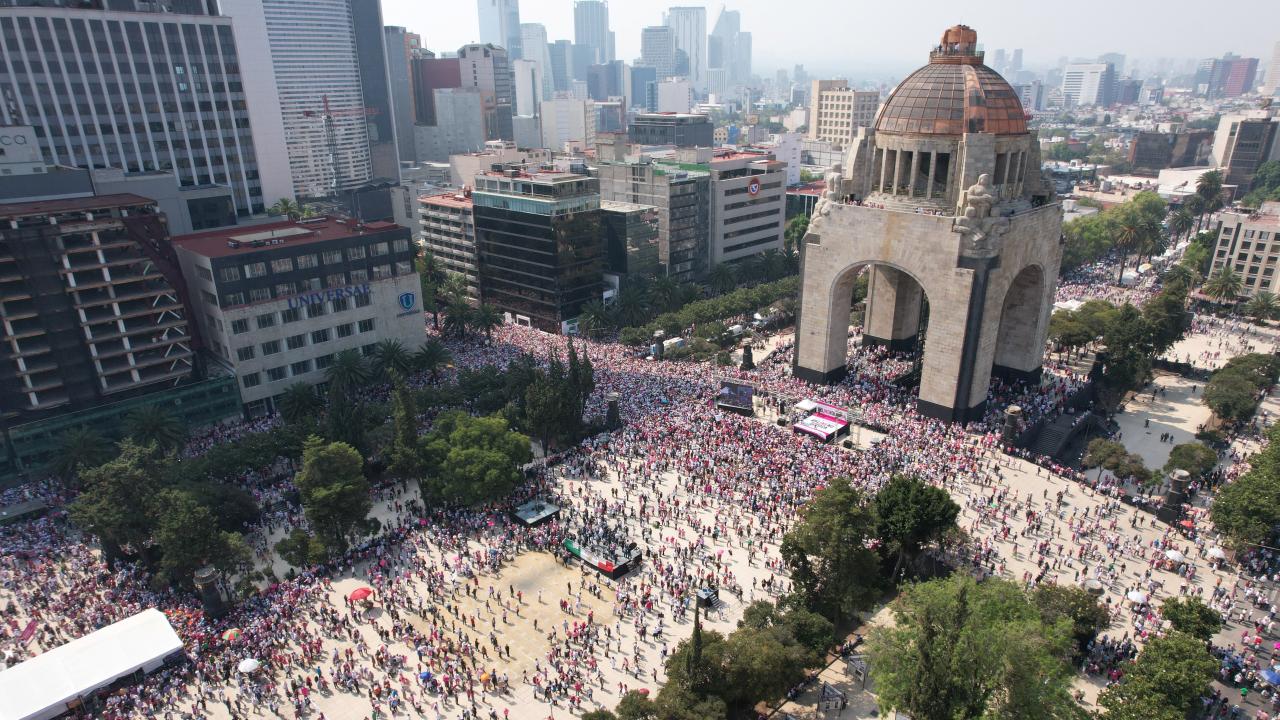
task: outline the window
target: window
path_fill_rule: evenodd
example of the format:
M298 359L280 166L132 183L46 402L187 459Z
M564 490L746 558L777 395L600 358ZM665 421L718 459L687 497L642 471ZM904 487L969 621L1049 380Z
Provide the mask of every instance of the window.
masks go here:
M366 333L374 330L374 318L369 318L367 319L360 320L358 325L360 333Z
M244 376L242 382L245 388L252 388L261 384L260 374L255 372Z
M304 360L292 363L290 366L291 374L294 376L302 375L311 371L311 360Z
M255 347L250 345L238 348L237 351L237 357L239 361L246 361L254 359L256 355Z
M232 266L221 268L219 272L220 280L224 282L233 282L241 279L240 271L238 267Z
M233 334L241 334L249 331L249 324L247 319L238 319L231 322L231 329Z
M297 287L296 283L290 282L280 283L275 285L275 291L276 297L285 297L297 294Z
M299 321L301 317L300 309L295 307L281 312L281 318L282 324L287 324Z
M391 269L391 265L377 265L373 267L373 279L378 280L387 279L392 277Z
M341 250L330 250L322 253L322 259L324 264L329 265L335 265L342 264L343 260Z
M314 277L312 278L308 278L302 281L302 288L304 292L312 292L322 290L322 283L320 277Z
M330 333L328 329L319 329L321 330L316 330L311 333L311 341L313 345L330 341Z
M223 306L230 306L243 305L245 301L243 292L238 292L236 293L229 293L223 296Z
M323 302L318 302L307 305L307 318L314 318L326 315L327 311Z
M361 284L368 281L368 271L362 268L360 269L354 269L349 271L350 280L352 284Z
M244 277L248 279L266 276L266 266L265 262L258 261L260 262L251 263L244 265Z
M333 363L334 357L332 353L315 358L315 368L318 370L322 370L327 368Z
M258 329L263 329L271 327L275 325L275 313L267 313L257 316L256 320Z
M249 296L250 302L263 302L271 299L271 292L269 288L254 288L249 291Z
M283 365L278 367L271 368L266 371L267 380L270 382L275 382L283 380L287 378L287 369Z
M307 254L296 257L298 269L310 269L318 266L318 260L316 254Z
M279 340L273 340L262 344L262 352L263 356L268 356L280 353L281 351L281 344Z
M393 246L395 252L407 252L409 249L409 239L399 239L394 241Z
M355 296L355 308L363 308L371 305L371 295L367 293Z
M333 312L342 312L348 310L350 306L348 298L337 298L331 301L332 309Z
M336 327L336 334L338 338L345 338L354 334L354 326L350 323L346 323Z
M407 261L397 261L395 265L395 274L399 276L407 275L413 272L412 263L406 260Z
M293 335L286 338L286 345L289 350L297 350L305 347L305 334L296 334L298 335Z
M213 278L210 268L201 265L197 265L196 268L198 276L203 279L211 281Z
M363 246L355 246L347 249L346 254L349 261L361 260L366 258L366 248Z
M291 272L293 269L293 263L292 258L278 258L271 261L271 268L274 273L282 273Z
M206 305L214 306L218 306L218 301L216 296L209 292L204 290L201 290L202 299Z
M389 246L387 242L372 243L370 247L372 256L376 257L388 254L389 252Z
M328 288L339 288L346 285L346 278L344 273L338 272L340 273L333 273L326 276L325 281Z

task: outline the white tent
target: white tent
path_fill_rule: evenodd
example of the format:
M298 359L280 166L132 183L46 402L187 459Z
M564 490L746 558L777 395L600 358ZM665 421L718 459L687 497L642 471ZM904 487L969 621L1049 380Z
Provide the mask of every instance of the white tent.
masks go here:
M110 625L39 655L0 673L0 720L44 720L66 713L68 706L98 689L139 670L150 672L160 667L166 658L182 651L184 645L162 612L152 608Z
M810 399L803 399L795 404L794 408L802 412L811 412L817 408L816 403Z

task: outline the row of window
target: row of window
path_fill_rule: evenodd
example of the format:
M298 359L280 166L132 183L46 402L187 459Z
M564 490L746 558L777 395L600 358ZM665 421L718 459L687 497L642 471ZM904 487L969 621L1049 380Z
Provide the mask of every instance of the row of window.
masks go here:
M350 247L345 250L332 250L270 260L269 266L272 273L287 273L299 269L314 269L322 263L326 265L342 265L346 262L352 262L370 257L378 257L387 255L393 250L398 253L408 252L410 240L406 239L398 239L391 242L380 242ZM264 277L268 274L268 261L257 261L238 266L229 266L219 269L219 279L223 282L229 282Z
M352 308L354 299L354 308L363 308L371 305L371 294L362 294L349 298L336 298L327 302L315 303L300 307L291 308L277 312L269 312L258 315L254 320L257 329L265 329L275 326L278 322L282 325L300 321L305 313L306 318L320 317L331 313L343 312ZM251 323L247 317L231 321L231 332L238 335L249 332Z
M229 307L290 297L304 293L319 291L326 288L340 288L409 274L413 272L412 261L404 260L393 264L374 265L369 271L363 268L300 280L277 283L272 287L253 288L246 292L236 292L223 294L220 304L217 297L211 293L201 290L205 304Z
M354 323L344 323L331 329L327 328L317 329L309 333L302 333L285 337L283 344L278 338L256 345L247 345L237 348L236 353L238 361L243 362L255 359L260 347L263 358L278 354L286 348L290 351L300 350L308 345L308 334L311 345L320 345L335 338L344 339L357 333L362 334L373 332L375 328L375 318L366 318Z
M264 374L266 382L279 382L291 378L295 378L314 371L321 371L327 369L334 362L336 354L331 353L316 358L298 361L285 365L269 368L264 373L254 372L242 376L241 381L245 388L253 388L262 384ZM361 347L361 353L367 357L371 355L374 349L375 344L367 344Z

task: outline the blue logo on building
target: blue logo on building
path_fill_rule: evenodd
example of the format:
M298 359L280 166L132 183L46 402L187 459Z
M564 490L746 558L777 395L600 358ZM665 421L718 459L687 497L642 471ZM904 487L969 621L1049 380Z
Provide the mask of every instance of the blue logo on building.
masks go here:
M412 309L414 307L416 300L416 295L412 292L406 292L399 295L399 303L403 309L407 311Z

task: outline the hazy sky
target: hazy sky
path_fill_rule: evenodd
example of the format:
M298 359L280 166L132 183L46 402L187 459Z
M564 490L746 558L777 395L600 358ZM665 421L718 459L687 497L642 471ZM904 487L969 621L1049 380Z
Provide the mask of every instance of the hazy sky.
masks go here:
M1107 52L1121 52L1132 58L1198 58L1220 56L1227 51L1260 58L1265 69L1280 35L1280 0L1238 0L1218 4L1187 0L1165 0L1155 3L1138 0L1075 0L1050 4L1028 0L736 0L723 5L742 12L742 29L753 33L754 71L762 75L801 62L809 72L866 77L898 75L927 62L927 53L946 27L960 22L974 27L989 53L997 48L1024 47L1024 67L1053 64L1062 56L1093 58ZM479 40L476 0L382 0L385 24L405 26L422 35L428 49L454 51L466 42ZM671 3L648 0L614 0L610 4L610 28L615 32L617 57L629 62L639 54L640 28L661 23L663 10ZM521 22L545 24L550 41L573 38L573 0L520 0ZM680 4L706 6L710 31L723 3L688 0Z

